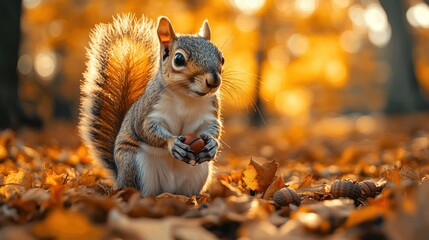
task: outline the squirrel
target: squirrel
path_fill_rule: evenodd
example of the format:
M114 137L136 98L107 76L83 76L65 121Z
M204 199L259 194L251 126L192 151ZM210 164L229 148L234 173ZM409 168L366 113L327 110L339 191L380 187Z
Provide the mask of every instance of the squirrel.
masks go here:
M212 32L206 19L197 34L176 34L168 17L159 17L156 26L153 21L144 16L138 19L133 14L122 14L113 18L111 23L96 25L90 35L86 66L81 84L80 119L78 128L82 139L92 157L100 161L114 173L116 188L135 187L144 196L155 196L165 192L190 196L201 194L207 187L213 175L213 160L216 156L220 144L219 139L222 129L220 110L220 90L224 61L222 53L210 40ZM204 142L204 147L199 153L195 153L190 146L184 143L185 139L184 135L189 133L197 134Z

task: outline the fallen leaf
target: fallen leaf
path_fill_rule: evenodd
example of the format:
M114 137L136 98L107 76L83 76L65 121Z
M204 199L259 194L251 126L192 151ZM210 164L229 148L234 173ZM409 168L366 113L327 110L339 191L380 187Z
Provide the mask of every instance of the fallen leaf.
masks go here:
M272 181L272 182L267 189L264 194L263 199L268 200L273 196L275 192L276 192L282 188L286 186L285 185L284 181L282 177L276 176L274 181Z
M76 239L85 240L99 239L102 235L101 229L94 225L81 213L69 210L65 210L60 208L55 208L57 209L52 210L44 220L35 224L35 225L32 229L33 234L40 238L45 238L43 239L51 238L61 240L72 240Z
M34 238L30 233L26 227L20 226L9 226L9 227L1 229L0 230L0 239L5 240L17 240L15 239L24 240L34 240Z
M32 175L27 171L23 169L20 170L15 172L10 173L3 179L3 183L0 187L0 194L4 195L7 199L14 195L22 192L26 189L30 188L32 185Z
M145 218L133 219L129 218L115 209L109 213L108 226L116 232L118 232L126 239L143 239L147 240L170 239L197 240L212 240L217 239L214 235L202 227L201 227L199 219L184 219L173 217L169 217L161 219L151 219Z
M384 209L373 206L368 206L366 207L361 209L357 209L351 212L344 225L345 228L349 228L363 223L371 221L379 217L384 217L387 213L387 209Z
M44 166L43 174L42 177L42 181L41 181L44 186L63 185L64 183L64 179L66 178L66 174L63 173L59 174L58 174L55 172L51 163L46 163Z
M274 161L262 164L262 166L256 162L252 158L247 168L243 173L243 178L248 188L259 193L261 193L265 191L271 183L274 177L279 165L278 163Z
M299 185L296 190L298 189L307 188L311 187L313 179L313 175L312 174L308 174L303 177L302 178Z
M210 186L208 190L209 194L212 199L214 199L218 197L222 197L225 198L231 196L237 196L241 195L241 191L237 188L232 186L226 181L221 178L216 178Z
M182 195L179 195L166 192L161 194L156 197L158 199L174 199L180 202L186 203L188 202L190 198L186 196Z
M240 226L238 230L238 234L240 239L258 239L271 240L280 239L280 237L278 233L278 230L276 226L267 221L257 220L259 221L251 221L247 222Z

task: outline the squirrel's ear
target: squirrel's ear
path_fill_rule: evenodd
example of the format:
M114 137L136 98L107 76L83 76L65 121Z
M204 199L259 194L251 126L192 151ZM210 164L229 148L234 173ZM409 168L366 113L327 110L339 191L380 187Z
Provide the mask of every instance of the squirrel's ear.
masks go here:
M167 17L161 16L158 21L157 32L158 36L160 41L164 47L165 48L169 48L170 43L173 42L176 38L176 36L172 25L170 21Z
M209 20L205 20L202 25L198 33L198 36L205 38L208 40L212 39L211 38L211 32L210 27L208 21Z

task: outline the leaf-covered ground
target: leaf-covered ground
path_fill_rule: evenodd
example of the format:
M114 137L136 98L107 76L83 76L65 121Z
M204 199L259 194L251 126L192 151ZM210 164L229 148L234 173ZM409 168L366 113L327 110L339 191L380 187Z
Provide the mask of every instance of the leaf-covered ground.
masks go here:
M155 197L142 197L133 189L112 190L112 183L107 172L88 157L86 149L78 144L75 128L62 124L52 125L50 129L40 133L24 130L17 133L7 130L0 133L0 239L224 239L328 239L429 239L429 209L427 201L429 188L429 115L413 115L402 117L364 116L327 118L304 124L295 124L285 121L268 122L266 127L257 129L244 126L239 122L227 121L223 138L223 148L216 163L217 168L214 180L208 191L200 196L187 197L165 193Z

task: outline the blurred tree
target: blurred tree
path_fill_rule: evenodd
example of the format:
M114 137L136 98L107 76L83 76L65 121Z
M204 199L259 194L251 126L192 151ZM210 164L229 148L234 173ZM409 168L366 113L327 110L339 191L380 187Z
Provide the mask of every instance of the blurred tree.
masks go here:
M0 129L9 128L17 128L21 125L26 124L32 126L40 126L40 120L37 118L29 118L24 112L19 104L18 91L18 82L17 67L20 38L20 28L21 8L22 2L18 0L12 1L0 1L0 36L2 36L0 39L0 74L1 78L0 85Z
M251 122L254 126L261 127L264 123L265 111L263 103L261 99L261 80L263 63L266 59L266 52L265 54L266 49L265 44L266 46L266 38L268 33L266 27L266 18L265 14L261 14L258 35L259 39L258 40L258 48L256 54L257 68L256 77L257 75L257 80L255 85L255 89L254 110L251 115Z
M390 50L391 55L388 60L392 70L390 83L387 95L387 99L385 109L385 113L400 113L425 110L429 110L429 101L425 98L423 90L416 77L414 65L413 52L412 54L413 42L412 37L406 21L405 13L406 9L404 0L379 0L386 13L392 29L392 37L388 47Z

